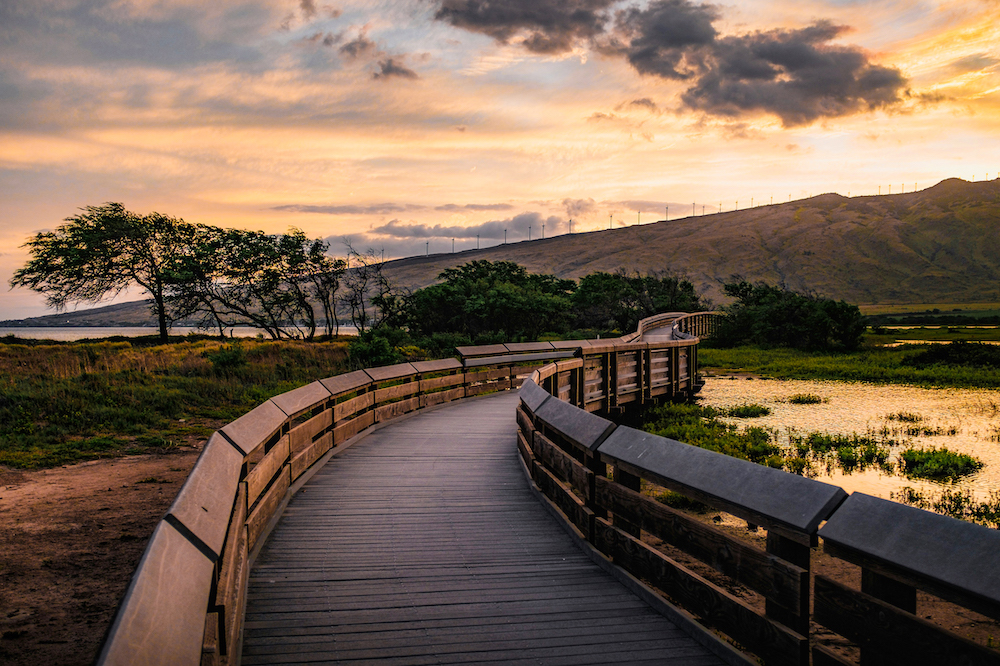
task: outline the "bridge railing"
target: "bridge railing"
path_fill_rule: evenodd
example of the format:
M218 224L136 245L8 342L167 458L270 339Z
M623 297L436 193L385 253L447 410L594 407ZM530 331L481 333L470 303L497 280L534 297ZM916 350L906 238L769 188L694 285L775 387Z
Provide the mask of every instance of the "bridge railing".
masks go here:
M366 369L324 379L272 398L213 434L171 507L154 532L109 631L97 664L238 664L248 573L253 557L304 475L328 454L365 429L413 411L454 400L519 386L524 376L546 361L518 349L504 349L504 358L489 358L472 350L465 363L455 358ZM567 350L571 357L578 345Z
M858 493L849 496L840 488L625 427L592 413L576 388L585 380L586 357L581 361L559 361L536 370L521 388L517 413L519 453L534 483L588 541L615 563L660 590L710 627L723 633L770 664L850 664L859 651L863 664L1000 664L1000 654L928 621L917 610L917 589L1000 620L1000 532ZM766 547L762 549L642 494L643 484L672 491L745 520L749 529L766 529ZM822 539L824 551L862 567L860 591L812 572L812 552ZM749 604L691 568L686 556L724 576L730 585L745 586L758 594L764 603ZM822 625L852 644L841 654L810 641L813 624ZM649 545L650 536L670 546L662 550ZM705 329L709 322L692 323L692 330Z

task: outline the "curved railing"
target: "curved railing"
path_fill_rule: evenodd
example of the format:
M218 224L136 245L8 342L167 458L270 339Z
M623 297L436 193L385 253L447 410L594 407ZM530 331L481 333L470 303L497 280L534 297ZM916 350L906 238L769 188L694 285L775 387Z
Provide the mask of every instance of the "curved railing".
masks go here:
M696 339L651 344L588 340L459 347L460 358L410 363L358 371L317 381L271 399L214 433L170 509L155 529L111 627L98 660L98 664L233 664L239 661L247 577L255 553L304 478L338 448L366 429L415 410L459 399L519 386L525 375L554 359L552 375L558 382L560 368L580 368L578 384L566 388L565 398L579 399L588 410L614 411L628 405L695 389Z
M772 664L851 664L859 652L863 664L1000 664L1000 653L929 622L917 608L917 589L1000 621L1000 532L859 493L848 496L841 488L621 426L590 412L588 405L573 395L585 371L579 362L556 362L534 371L521 388L517 413L519 453L533 482L580 534L613 563L661 591L710 627ZM748 530L766 529L766 545L763 549L663 504L640 492L643 480L747 521ZM825 553L861 566L861 590L812 573L812 553L822 538ZM753 606L695 571L684 556L722 575L733 586L750 588L764 600ZM843 637L841 653L809 641L813 622ZM683 556L649 546L649 536L661 540Z
M828 649L809 645L810 622L818 623L862 646L866 661L884 663L998 663L997 653L937 628L915 614L917 588L1000 619L1000 532L857 493L849 497L839 488L618 426L593 412L610 416L631 406L697 390L697 336L643 343L628 339L509 344L459 348L461 359L408 363L338 375L277 396L214 433L164 519L157 525L105 641L98 664L236 664L239 660L247 578L252 560L289 499L312 472L365 429L425 407L523 385L517 414L519 451L534 482L593 545L619 565L663 590L707 624L775 664L849 664ZM691 497L767 530L766 550L757 548L639 494L642 479ZM756 609L636 537L648 532L764 597L763 610ZM862 566L862 588L860 592L811 572L810 549L822 538L826 552ZM651 321L645 330L669 326L684 335L713 330L713 313Z

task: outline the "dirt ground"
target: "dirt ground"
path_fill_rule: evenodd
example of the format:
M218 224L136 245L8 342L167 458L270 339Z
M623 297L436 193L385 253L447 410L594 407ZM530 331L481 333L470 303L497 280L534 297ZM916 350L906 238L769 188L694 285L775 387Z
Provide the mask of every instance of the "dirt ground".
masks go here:
M170 505L200 453L197 445L160 455L146 455L89 462L46 470L16 471L0 468L0 663L11 666L47 664L75 665L92 663L154 527Z

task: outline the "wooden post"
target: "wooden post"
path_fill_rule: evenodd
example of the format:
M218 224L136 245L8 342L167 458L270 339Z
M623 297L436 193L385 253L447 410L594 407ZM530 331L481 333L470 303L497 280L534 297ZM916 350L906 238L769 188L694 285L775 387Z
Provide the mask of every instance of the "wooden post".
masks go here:
M805 584L801 592L798 613L793 613L768 600L766 604L766 615L808 638L809 634L810 608L810 586ZM769 530L767 536L767 552L810 572L811 568L811 554L810 547L794 541Z
M616 464L613 468L613 480L624 487L639 493L641 489L641 478L621 469ZM618 528L636 538L640 538L641 532L640 527L618 515L613 515L613 525Z
M914 587L875 572L866 567L862 567L862 574L861 587L862 591L900 609L912 614L916 615L916 591ZM860 661L861 666L876 666L883 663L883 655L863 646L861 650Z
M589 477L587 495L585 502L586 507L592 510L595 517L603 518L607 519L607 510L596 503L596 476L607 478L607 465L601 458L599 453L588 451L585 457L585 466L594 474ZM592 519L587 538L590 543L595 543L596 539L595 532L595 525Z

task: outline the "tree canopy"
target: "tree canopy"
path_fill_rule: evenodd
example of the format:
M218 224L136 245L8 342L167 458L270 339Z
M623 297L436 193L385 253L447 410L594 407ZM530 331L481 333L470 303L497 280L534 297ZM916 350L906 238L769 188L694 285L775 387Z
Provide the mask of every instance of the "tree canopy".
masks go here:
M578 328L614 329L623 332L636 330L640 320L658 313L675 311L695 312L707 309L707 305L696 292L691 282L672 275L649 273L642 275L636 273L630 274L622 270L613 273L595 272L582 277L572 297Z
M782 286L772 286L762 282L754 283L741 280L724 285L724 294L736 298L732 304L723 308L724 320L712 337L712 343L727 346L742 344L753 344L767 346L784 346L808 350L852 350L859 347L866 325L858 307L845 302L797 293Z
M570 295L576 286L574 282L549 275L529 273L524 267L509 261L494 262L478 260L442 272L439 277L443 282L415 291L408 304L410 330L420 335L444 332L465 334L474 339L488 332L497 334L509 340L536 339L542 332L567 330L572 321Z
M161 338L166 340L170 317L166 304L166 292L173 260L189 248L196 228L176 218L154 212L143 216L126 210L120 203L107 203L100 206L89 206L52 232L39 233L25 244L32 257L24 267L16 271L10 282L11 286L23 286L45 294L48 304L60 310L74 302L98 302L106 297L116 295L133 285L141 287L153 300L152 308L157 320Z
M221 335L228 326L249 325L265 330L271 337L294 336L312 338L323 321L327 335L337 332L337 295L346 262L329 256L327 242L308 238L297 228L286 234L270 235L260 232L192 224L156 212L143 216L126 210L120 202L87 207L54 231L39 233L25 244L32 258L11 278L10 285L26 287L45 294L48 304L60 309L73 302L96 302L137 285L151 297L161 339L166 340L170 323L183 318L196 318L203 326L217 328Z

